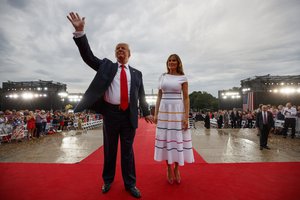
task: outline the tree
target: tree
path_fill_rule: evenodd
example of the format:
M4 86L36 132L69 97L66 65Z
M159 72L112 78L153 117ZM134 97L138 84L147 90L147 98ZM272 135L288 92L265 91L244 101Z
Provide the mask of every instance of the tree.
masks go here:
M203 92L199 91L198 92L194 91L189 95L190 101L190 108L193 110L199 111L202 110L214 110L212 111L218 110L218 99L214 97L210 94L204 91Z

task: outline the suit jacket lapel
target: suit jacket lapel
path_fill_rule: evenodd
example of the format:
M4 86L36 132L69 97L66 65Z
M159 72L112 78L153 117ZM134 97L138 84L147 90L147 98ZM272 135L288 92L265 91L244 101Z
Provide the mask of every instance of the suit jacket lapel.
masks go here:
M136 80L135 74L135 70L133 69L129 66L130 73L131 77L131 82L130 86L131 84L130 91L130 97L133 97L133 87Z
M118 70L118 63L115 63L114 67L115 66L112 71L112 77L111 75L112 78L110 82L111 83L115 76ZM109 83L109 85L110 85L110 84Z

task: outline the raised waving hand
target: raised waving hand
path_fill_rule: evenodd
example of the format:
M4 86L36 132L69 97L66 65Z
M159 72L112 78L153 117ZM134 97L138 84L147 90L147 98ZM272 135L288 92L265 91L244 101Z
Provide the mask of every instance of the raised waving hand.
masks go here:
M72 24L76 31L84 31L85 21L85 17L83 17L81 18L78 13L70 12L68 16L67 17Z

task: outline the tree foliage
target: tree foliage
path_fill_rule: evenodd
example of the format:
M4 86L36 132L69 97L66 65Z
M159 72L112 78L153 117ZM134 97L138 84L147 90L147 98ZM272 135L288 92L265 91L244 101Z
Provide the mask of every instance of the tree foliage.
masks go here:
M198 92L194 91L189 95L190 101L190 108L195 111L206 110L211 110L215 111L218 110L218 99L214 97L210 94L204 91L203 92L199 91Z

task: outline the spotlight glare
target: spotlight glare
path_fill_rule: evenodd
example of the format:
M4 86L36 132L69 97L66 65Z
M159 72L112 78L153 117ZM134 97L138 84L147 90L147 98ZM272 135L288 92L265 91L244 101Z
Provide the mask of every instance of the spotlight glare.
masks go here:
M22 96L23 99L32 99L33 98L33 94L31 93L23 93Z
M296 92L295 88L287 87L283 88L281 88L280 91L280 93L287 94L292 94Z
M69 95L65 92L61 92L57 94L62 98L67 97Z

